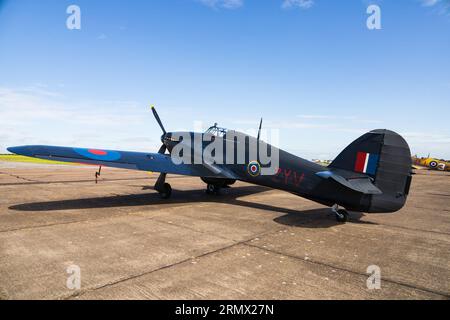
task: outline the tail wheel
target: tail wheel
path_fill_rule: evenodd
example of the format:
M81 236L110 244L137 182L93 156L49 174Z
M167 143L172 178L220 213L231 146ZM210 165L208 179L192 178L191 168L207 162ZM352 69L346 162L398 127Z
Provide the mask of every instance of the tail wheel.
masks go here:
M159 193L161 198L163 199L167 199L171 197L172 189L170 184L166 183L163 186L162 190Z
M336 213L336 220L341 223L344 223L348 221L349 220L349 216L348 212L344 209L339 209Z

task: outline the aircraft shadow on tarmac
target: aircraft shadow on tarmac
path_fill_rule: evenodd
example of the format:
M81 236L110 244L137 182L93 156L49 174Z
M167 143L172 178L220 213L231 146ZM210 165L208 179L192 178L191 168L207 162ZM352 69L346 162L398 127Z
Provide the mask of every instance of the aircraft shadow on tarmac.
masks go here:
M246 186L242 187L233 187L229 189L224 189L220 195L207 195L203 189L199 190L175 190L171 199L161 199L158 193L135 194L90 198L28 203L10 206L9 210L31 212L58 211L66 210L87 209L140 206L163 205L203 202L220 203L224 203L237 206L281 213L285 214L274 219L275 222L283 225L289 226L309 228L325 228L334 226L339 224L335 219L329 208L324 208L308 210L295 210L261 203L246 201L237 198L268 191L272 189L259 186ZM350 223L371 223L359 220L364 214L352 212ZM153 189L148 187L143 187L142 190Z

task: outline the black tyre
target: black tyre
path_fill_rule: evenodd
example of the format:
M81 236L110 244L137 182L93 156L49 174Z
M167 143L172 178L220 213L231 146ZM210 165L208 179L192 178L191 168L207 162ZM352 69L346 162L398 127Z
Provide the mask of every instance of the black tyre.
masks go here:
M341 223L344 223L348 221L349 217L349 216L348 212L344 209L340 209L339 211L338 209L338 214L336 214L336 220Z
M208 184L207 186L206 193L208 194L212 194L217 195L219 193L220 187L216 186L218 185L212 184Z
M160 195L162 199L167 199L171 197L172 189L170 184L166 183L165 183L163 187L163 190L159 192Z

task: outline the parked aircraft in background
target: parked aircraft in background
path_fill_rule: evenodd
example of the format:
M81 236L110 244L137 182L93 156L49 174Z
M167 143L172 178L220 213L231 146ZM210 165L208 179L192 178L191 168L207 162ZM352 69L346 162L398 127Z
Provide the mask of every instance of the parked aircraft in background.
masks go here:
M431 170L448 171L450 171L450 162L445 160L428 157L424 158L426 157L419 158L415 155L412 159L414 164L418 166L425 167Z

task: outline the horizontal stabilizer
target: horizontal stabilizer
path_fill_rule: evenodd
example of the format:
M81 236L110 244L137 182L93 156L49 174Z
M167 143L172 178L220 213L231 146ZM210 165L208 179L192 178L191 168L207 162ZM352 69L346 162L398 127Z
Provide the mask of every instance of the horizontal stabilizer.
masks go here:
M325 179L332 179L342 185L352 190L365 194L370 194L374 195L378 194L382 194L382 192L379 188L374 185L369 177L364 177L364 176L347 179L331 171L323 171L316 174Z

